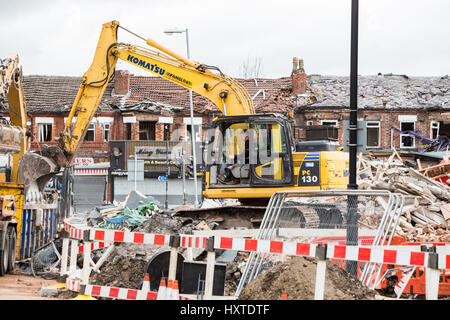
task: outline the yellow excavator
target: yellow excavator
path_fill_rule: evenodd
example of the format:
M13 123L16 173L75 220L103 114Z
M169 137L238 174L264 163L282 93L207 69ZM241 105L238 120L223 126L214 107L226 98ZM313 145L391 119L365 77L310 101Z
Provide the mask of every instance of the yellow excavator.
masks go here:
M43 146L42 151L25 154L21 159L20 167L21 181L26 185L32 185L41 190L53 173L72 165L77 151L112 76L118 59L122 60L201 95L212 101L224 115L214 120L208 132L204 157L206 166L205 183L203 194L206 198L237 198L243 203L257 200L261 203L270 198L272 194L280 189L295 190L345 189L348 182L348 155L343 152L296 152L292 137L292 131L289 117L277 114L256 114L250 95L237 81L221 72L219 68L189 60L150 39L144 38L120 26L118 21L111 21L103 25L93 61L89 69L83 76L79 90L58 141L59 146ZM150 48L118 42L117 35L119 27L146 42Z
M27 130L27 121L26 104L24 96L22 81L23 77L17 54L11 54L5 59L0 59L0 108L1 112L9 110L9 120L2 115L0 118L0 153L3 158L3 162L0 173L0 276L12 270L15 263L17 248L20 242L18 232L21 228L22 213L24 196L24 186L19 180L19 160L24 153L28 151L30 133Z

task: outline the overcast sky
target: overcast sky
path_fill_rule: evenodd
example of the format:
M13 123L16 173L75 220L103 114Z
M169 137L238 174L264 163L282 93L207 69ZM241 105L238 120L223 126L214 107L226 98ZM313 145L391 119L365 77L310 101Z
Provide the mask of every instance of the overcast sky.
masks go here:
M146 38L151 38L180 54L186 55L186 44L184 34L168 36L162 30L175 27L189 29L191 59L205 64L218 66L223 72L234 77L241 77L240 68L247 59L261 59L261 77L273 78L289 76L292 69L292 57L297 56L304 59L306 73L311 74L336 75L348 75L350 71L350 44L351 0L282 0L272 1L228 0L190 1L88 0L68 1L44 0L34 1L18 0L12 1L0 0L1 17L0 22L0 59L11 53L18 53L25 75L36 74L41 75L82 76L92 61L102 24L114 20L119 21L121 25ZM359 75L387 73L428 76L442 76L450 73L450 1L441 0L360 0L359 23ZM145 45L143 41L119 30L119 40L138 45ZM120 60L115 69L126 69L135 74L150 75Z

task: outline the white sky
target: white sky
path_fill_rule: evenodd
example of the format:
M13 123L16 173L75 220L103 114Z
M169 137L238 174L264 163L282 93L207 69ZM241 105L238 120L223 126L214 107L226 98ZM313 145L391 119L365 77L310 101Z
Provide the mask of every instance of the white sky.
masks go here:
M291 75L293 56L304 58L307 74L348 75L350 70L350 42L351 0L282 0L274 1L258 0L195 1L147 0L88 0L68 1L44 0L34 1L18 0L12 1L0 0L0 58L4 58L10 53L18 53L25 75L36 74L41 75L82 76L91 63L103 22L117 20L123 26L144 37L149 37L181 54L186 56L186 44L184 34L168 36L162 30L173 27L189 29L191 60L219 67L225 73L238 78L240 66L248 58L261 58L262 77L273 78ZM430 76L439 76L450 74L450 1L441 0L359 0L359 74L387 73ZM120 30L119 41L140 45L145 45L143 41L133 37ZM151 75L124 62L119 62L115 69L129 69L133 74Z

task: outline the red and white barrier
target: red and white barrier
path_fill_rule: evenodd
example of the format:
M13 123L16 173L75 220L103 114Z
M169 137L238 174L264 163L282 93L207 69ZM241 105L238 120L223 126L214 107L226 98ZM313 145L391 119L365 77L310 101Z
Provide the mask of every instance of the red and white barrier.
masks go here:
M187 235L181 235L180 238L180 247L189 248L199 248L203 249L206 248L206 242L208 238L206 237L202 237Z
M109 230L99 229L91 229L90 235L89 239L93 241L123 242L128 243L147 244L165 246L169 246L169 240L170 236L166 235L155 234L147 233L142 233L126 231Z
M77 280L66 278L66 288L72 291L79 292L84 295L99 297L116 299L125 300L157 300L158 292L143 290L130 289L114 287L94 285L89 284L84 286L84 289L79 280ZM188 298L180 295L175 292L175 300L188 300Z
M424 252L416 252L397 250L391 250L384 247L364 247L350 246L337 245L333 246L328 246L327 258L332 259L338 259L355 261L379 263L384 264L391 264L409 266L427 266L428 258L428 253Z
M78 239L82 240L83 238L84 229L78 228L71 225L67 223L65 223L64 226L65 226L65 230L69 233L71 239L72 238Z
M174 290L172 283L175 279L177 251L179 247L204 249L208 250L205 289L205 299L212 298L212 287L215 259L215 249L221 249L273 254L278 254L313 257L318 259L316 278L315 299L323 299L326 267L325 260L334 259L371 263L401 265L426 268L427 276L427 299L437 299L440 270L450 269L450 246L440 246L441 249L436 252L422 252L418 246L384 246L380 247L370 246L349 246L337 244L320 244L289 241L249 239L248 238L218 237L211 238L188 235L168 235L88 228L81 228L65 223L66 230L72 240L71 258L69 272L73 279L77 253L83 253L84 261L80 276L81 280L67 280L66 285L69 290L80 291L80 282L84 290L84 294L109 298L132 300L156 300L159 292L151 292L147 290L138 290L90 285L88 279L91 270L89 266L90 252L110 245L109 251L113 250L115 242L121 242L167 246L171 247L171 256L169 268L169 284L165 290L164 299L170 299L171 294L167 297L169 291ZM62 256L67 260L68 239L64 239ZM61 275L66 269L67 261L63 261L61 265ZM79 247L77 239L84 239L84 245ZM187 299L181 295L176 294L179 300ZM161 288L160 295L161 297L164 288Z
M267 240L248 239L242 238L219 237L215 237L214 248L217 249L228 249L233 250L266 253L271 253L291 255L297 255L315 257L315 252L316 244L294 242L290 242Z
M112 243L104 242L93 242L89 245L91 246L91 251L97 250L108 247L112 245ZM79 245L78 248L78 252L79 254L83 253L84 247L84 245Z

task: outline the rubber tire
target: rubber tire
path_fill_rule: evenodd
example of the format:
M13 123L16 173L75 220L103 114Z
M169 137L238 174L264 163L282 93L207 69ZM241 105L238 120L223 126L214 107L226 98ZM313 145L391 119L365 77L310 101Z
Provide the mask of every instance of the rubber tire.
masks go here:
M10 244L8 256L7 272L13 271L15 269L16 253L16 248L17 236L16 231L14 226L12 226L8 228L8 232L7 236L9 239L9 246Z
M5 275L7 271L8 261L9 243L9 239L7 235L4 237L5 240L3 244L3 248L0 248L0 276L1 276Z

